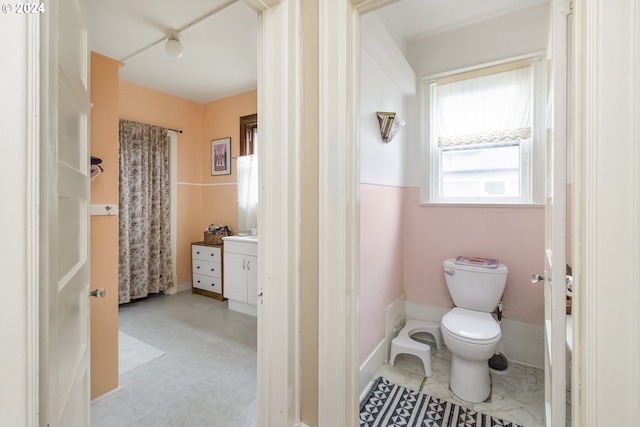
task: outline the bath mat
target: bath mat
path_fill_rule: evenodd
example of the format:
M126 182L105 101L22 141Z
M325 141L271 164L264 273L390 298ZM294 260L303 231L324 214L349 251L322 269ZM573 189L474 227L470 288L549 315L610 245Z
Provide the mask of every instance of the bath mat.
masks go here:
M378 377L374 382L369 392L360 405L360 427L393 427L397 426L410 427L482 427L489 426L522 427L516 424L484 414L462 406L425 394L413 391L389 381L382 377Z
M119 346L118 353L119 358L118 373L121 375L145 364L165 354L165 352L147 344L119 330L118 341Z

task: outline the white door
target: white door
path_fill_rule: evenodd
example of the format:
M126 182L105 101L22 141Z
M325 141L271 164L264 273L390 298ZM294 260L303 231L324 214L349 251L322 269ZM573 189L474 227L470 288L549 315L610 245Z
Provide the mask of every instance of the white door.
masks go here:
M43 204L41 230L45 236L41 271L43 276L41 370L42 392L41 396L42 416L49 427L82 427L90 425L90 377L89 280L89 196L90 192L88 134L90 101L89 92L89 58L86 23L86 7L82 0L47 1L43 22L42 91L43 119L41 196Z
M556 427L566 425L566 286L565 280L566 268L566 174L567 96L567 18L569 11L569 2L564 0L552 1L551 34L548 53L549 69L547 136L545 229L545 291L545 401L546 425Z

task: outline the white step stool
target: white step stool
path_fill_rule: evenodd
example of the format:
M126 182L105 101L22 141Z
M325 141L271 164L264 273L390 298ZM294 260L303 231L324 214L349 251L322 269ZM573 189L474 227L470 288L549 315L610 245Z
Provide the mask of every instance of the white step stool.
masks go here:
M411 338L411 335L421 332L425 332L431 334L435 340L437 349L440 350L442 346L441 342L440 327L440 323L418 320L407 320L406 324L392 341L390 358L389 362L393 365L398 354L411 354L417 356L422 360L425 374L428 377L432 375L430 346L428 344L416 341Z

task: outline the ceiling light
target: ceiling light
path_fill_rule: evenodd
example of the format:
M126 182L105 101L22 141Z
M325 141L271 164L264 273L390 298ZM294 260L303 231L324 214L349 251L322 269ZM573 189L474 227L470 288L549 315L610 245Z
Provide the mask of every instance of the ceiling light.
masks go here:
M180 58L183 53L183 48L180 37L177 32L170 32L167 37L167 40L165 46L165 50L168 55L173 58Z

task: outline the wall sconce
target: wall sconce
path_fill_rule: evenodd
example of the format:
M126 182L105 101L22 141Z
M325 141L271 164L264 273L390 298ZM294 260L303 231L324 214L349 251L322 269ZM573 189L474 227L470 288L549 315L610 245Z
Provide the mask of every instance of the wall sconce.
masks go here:
M377 112L376 114L378 119L381 135L383 142L387 143L391 142L400 129L406 124L395 112Z

